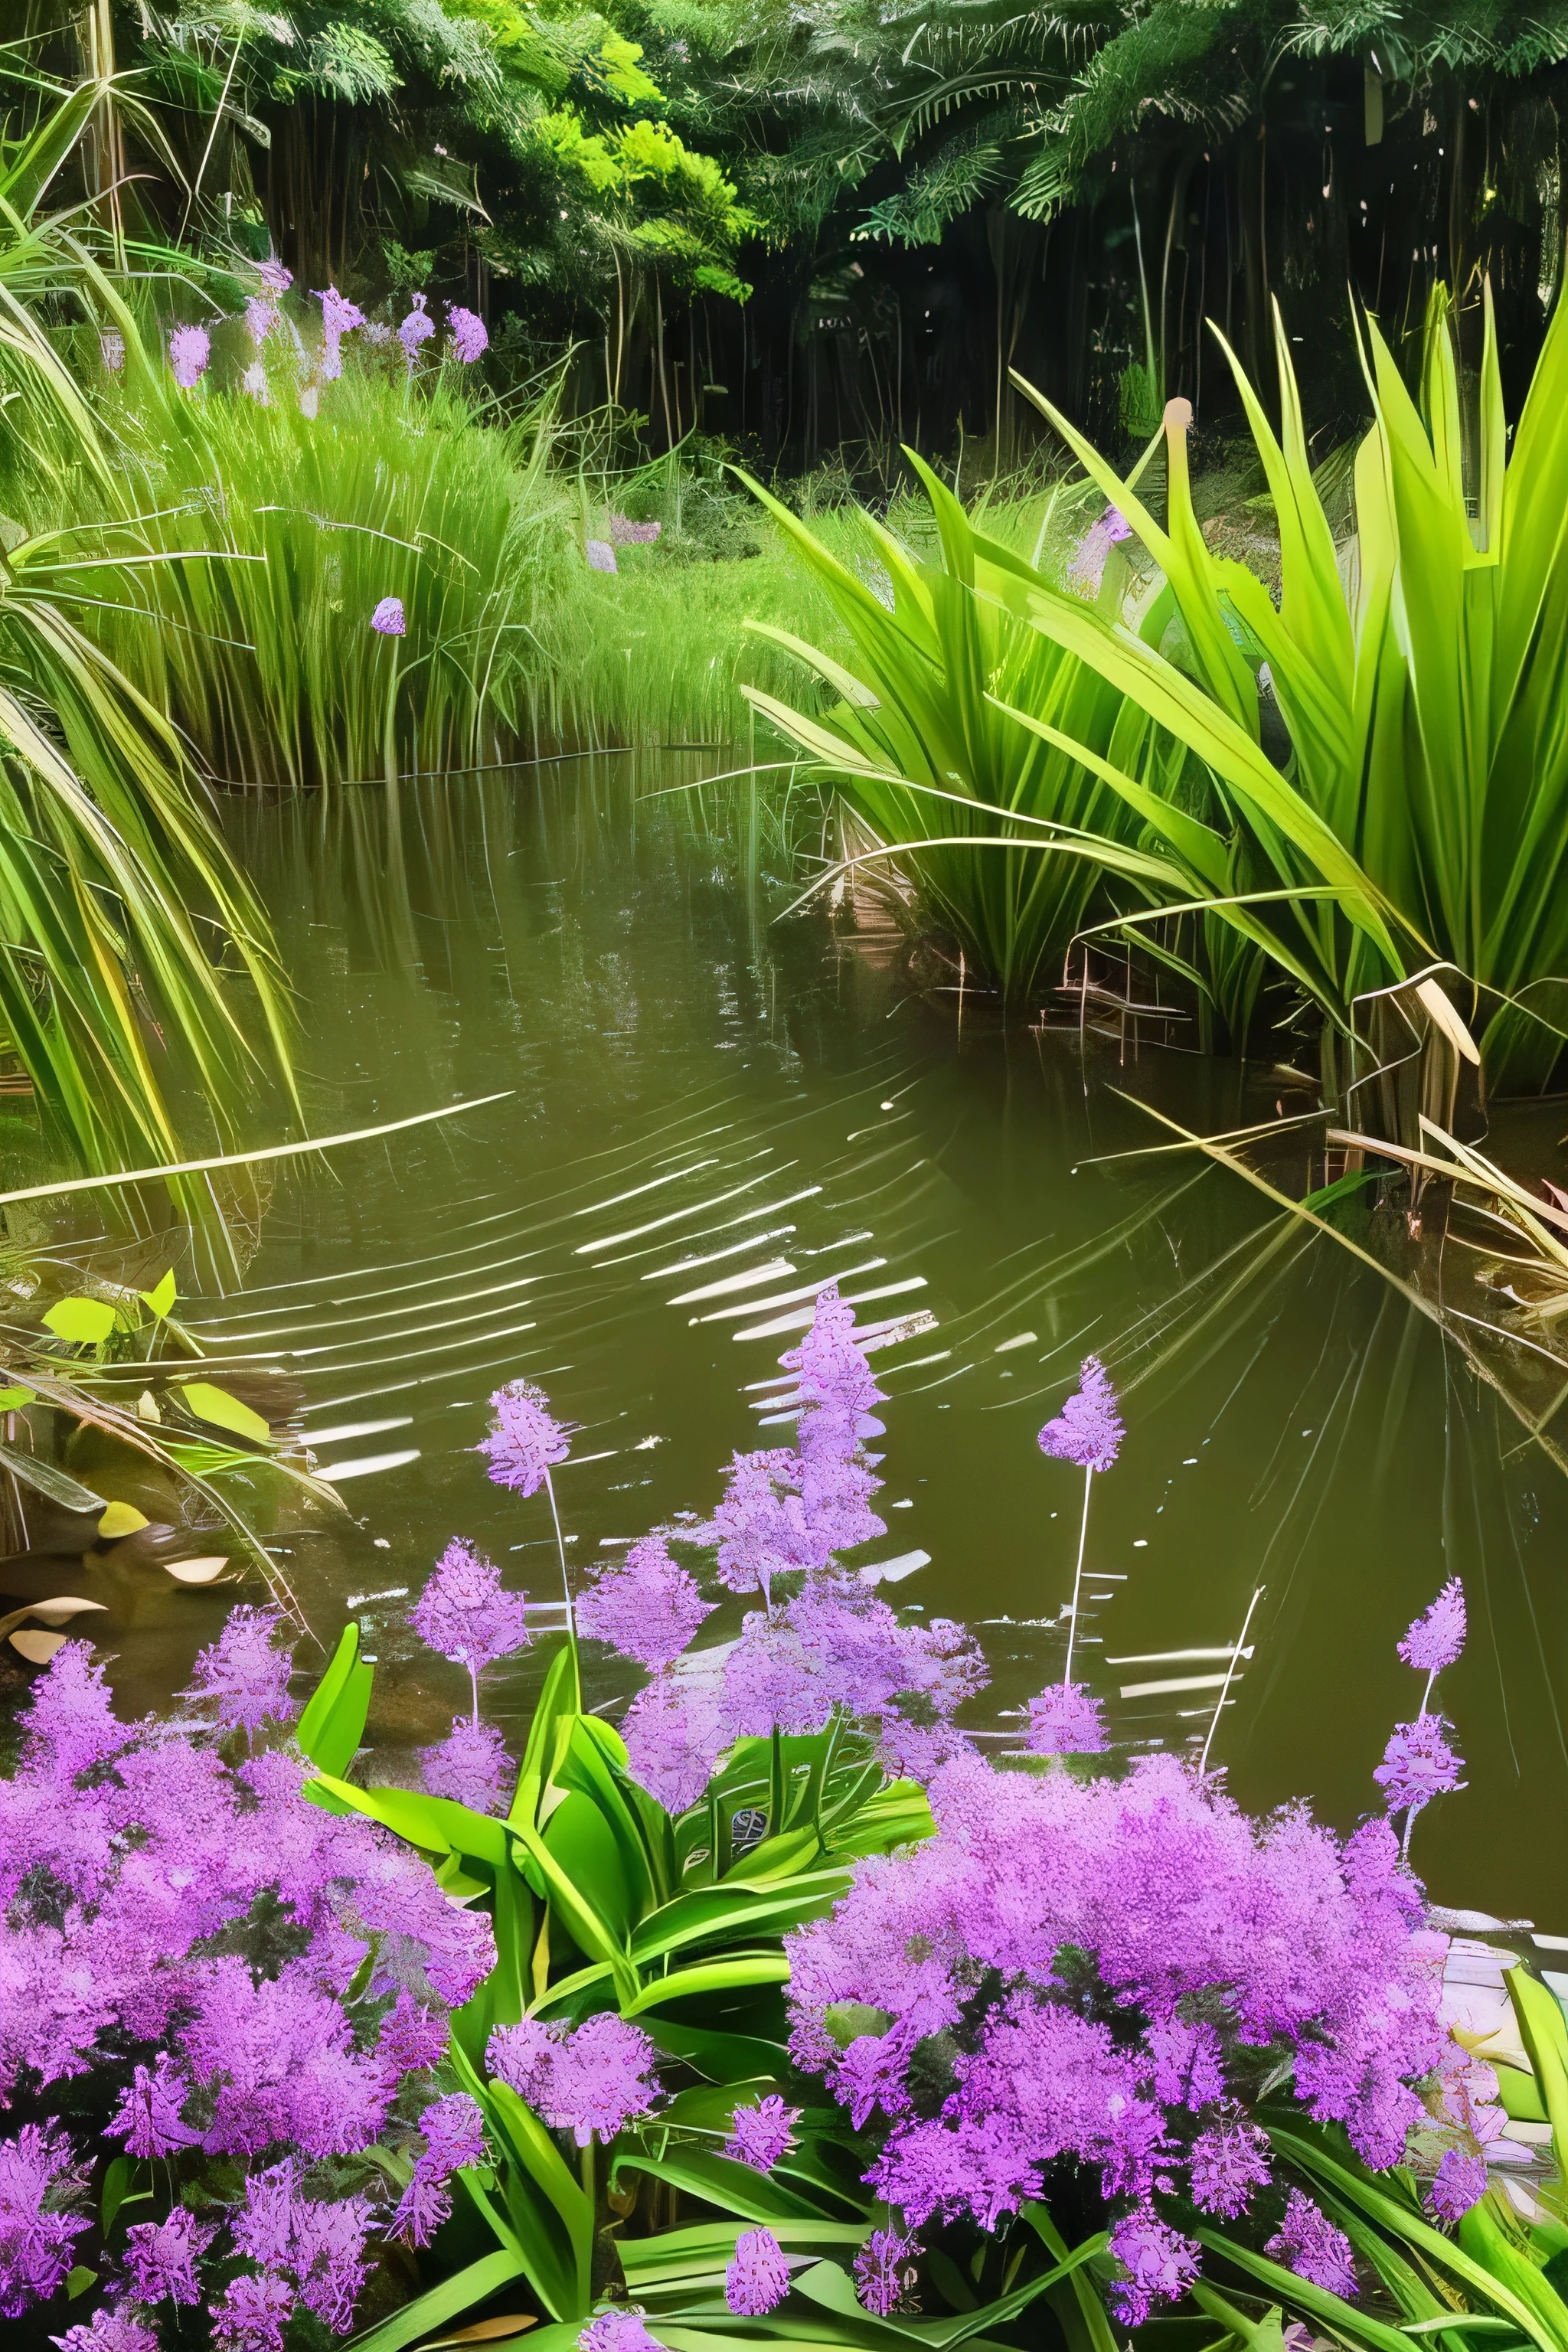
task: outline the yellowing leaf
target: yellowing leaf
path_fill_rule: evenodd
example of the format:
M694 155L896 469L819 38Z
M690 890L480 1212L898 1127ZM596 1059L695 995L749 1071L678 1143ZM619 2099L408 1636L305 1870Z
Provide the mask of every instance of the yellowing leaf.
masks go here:
M500 2339L515 2336L538 2324L534 2315L510 2314L498 2316L428 2340L418 2347L418 2352L445 2352L445 2348L471 2345L494 2343Z
M216 1384L198 1381L183 1386L179 1392L184 1402L197 1418L257 1444L267 1444L272 1440L268 1424L258 1413Z
M54 1303L42 1318L47 1328L65 1342L100 1345L110 1336L116 1326L116 1309L107 1302L82 1297L68 1297Z
M105 1604L78 1596L59 1595L30 1604L30 1613L50 1625L56 1625L67 1622L72 1615L85 1612L105 1612Z
M31 1663L41 1665L47 1664L68 1638L63 1634L26 1630L13 1633L9 1638L14 1648Z
M206 1556L202 1558L163 1563L169 1574L181 1582L195 1585L210 1583L215 1580L228 1565L227 1556Z
M98 1523L98 1533L105 1541L112 1541L145 1528L151 1523L134 1506L116 1499L109 1504Z
M174 1303L176 1296L175 1277L172 1268L167 1270L152 1292L143 1292L139 1294L144 1303L155 1316L162 1319L167 1318Z
M34 1391L21 1386L13 1385L0 1389L0 1411L11 1411L36 1402Z

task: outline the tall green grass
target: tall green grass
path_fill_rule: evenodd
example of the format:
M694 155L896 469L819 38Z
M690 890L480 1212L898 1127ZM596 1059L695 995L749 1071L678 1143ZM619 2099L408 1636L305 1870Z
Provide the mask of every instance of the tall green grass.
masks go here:
M0 1045L27 1074L47 1125L91 1171L181 1159L175 1097L194 1087L222 1127L236 1121L266 1063L289 1084L286 1011L265 916L216 828L184 748L159 702L111 660L83 623L164 566L89 405L32 315L0 281L0 357L11 480L47 486L53 528L29 530L14 520L0 567ZM187 1213L211 1223L211 1198L187 1186L180 1193Z

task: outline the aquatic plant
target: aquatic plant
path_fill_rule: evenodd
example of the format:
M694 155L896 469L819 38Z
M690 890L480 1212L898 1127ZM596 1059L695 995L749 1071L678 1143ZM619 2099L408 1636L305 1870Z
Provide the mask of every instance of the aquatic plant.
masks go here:
M1039 1430L1037 1441L1042 1454L1075 1464L1085 1472L1085 1486L1078 1553L1068 1614L1068 1633L1063 1684L1037 1695L1030 1703L1027 1745L1037 1754L1073 1754L1102 1751L1108 1744L1100 1709L1091 1695L1074 1688L1072 1668L1093 1479L1114 1465L1125 1431L1117 1410L1116 1391L1098 1358L1090 1355L1082 1363L1079 1387L1068 1395L1060 1412Z
M1447 1719L1430 1711L1430 1700L1438 1675L1462 1654L1468 1628L1461 1580L1451 1577L1425 1612L1413 1622L1397 1650L1405 1664L1426 1675L1420 1709L1415 1722L1396 1726L1373 1777L1383 1789L1390 1813L1405 1813L1402 1851L1407 1855L1416 1815L1432 1798L1464 1787L1458 1776L1464 1762L1449 1746Z

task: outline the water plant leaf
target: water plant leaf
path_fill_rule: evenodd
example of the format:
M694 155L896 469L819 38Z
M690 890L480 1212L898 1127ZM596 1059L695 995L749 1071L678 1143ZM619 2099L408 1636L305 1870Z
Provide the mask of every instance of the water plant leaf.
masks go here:
M196 1381L182 1384L177 1391L183 1402L196 1418L258 1444L268 1445L273 1442L269 1424L253 1409L214 1382Z
M10 1634L30 1617L37 1617L47 1625L53 1626L68 1622L74 1615L89 1612L106 1613L105 1604L74 1596L59 1596L29 1603L0 1618L0 1635Z
M72 1295L56 1301L46 1310L42 1319L47 1329L70 1345L101 1345L111 1336L119 1319L116 1308L107 1301Z
M165 1572L181 1583L195 1586L209 1584L216 1580L228 1565L227 1555L214 1555L163 1563Z
M105 1542L111 1542L146 1528L150 1523L144 1515L132 1504L117 1499L110 1502L98 1522L98 1534Z
M138 1293L142 1301L158 1319L167 1319L175 1302L176 1287L174 1271L171 1268L166 1271L152 1292Z

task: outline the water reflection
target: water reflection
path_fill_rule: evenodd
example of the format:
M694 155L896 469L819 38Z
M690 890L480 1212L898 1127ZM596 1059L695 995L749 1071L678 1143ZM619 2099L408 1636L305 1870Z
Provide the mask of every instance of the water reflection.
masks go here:
M509 1088L505 1101L280 1179L246 1293L206 1310L206 1337L300 1381L311 1444L356 1518L288 1538L287 1567L323 1641L355 1610L380 1665L374 1735L390 1752L443 1730L461 1692L402 1632L402 1614L442 1545L459 1530L547 1592L548 1518L489 1487L474 1452L490 1386L526 1372L583 1428L560 1488L577 1562L602 1558L680 1507L710 1508L728 1454L777 1429L775 1365L829 1276L885 1333L887 1539L868 1549L909 1606L964 1616L982 1629L995 1678L976 1722L991 1735L1060 1664L1077 1524L1074 1474L1039 1456L1033 1436L1088 1348L1103 1350L1127 1389L1128 1444L1096 1494L1084 1653L1121 1740L1172 1747L1202 1739L1252 1593L1266 1589L1215 1745L1249 1805L1308 1793L1342 1826L1373 1805L1371 1773L1392 1722L1417 1698L1394 1643L1448 1572L1467 1578L1472 1646L1444 1688L1469 1761L1469 1789L1421 1825L1416 1852L1440 1897L1563 1923L1564 1864L1537 1827L1568 1786L1562 1719L1564 1482L1426 1321L1331 1244L1306 1236L1221 1169L1133 1154L1156 1139L1131 1093L1206 1131L1267 1114L1233 1066L1162 1052L1122 1068L1115 1045L931 1003L815 913L783 921L784 849L763 821L750 863L730 845L744 829L715 797L646 796L693 771L642 760L419 783L243 812L233 820L302 997L307 1109L319 1133ZM182 1682L207 1611L120 1641L127 1695L148 1703ZM491 1701L514 1735L536 1673L528 1658ZM604 1664L594 1696L613 1703L625 1677Z

